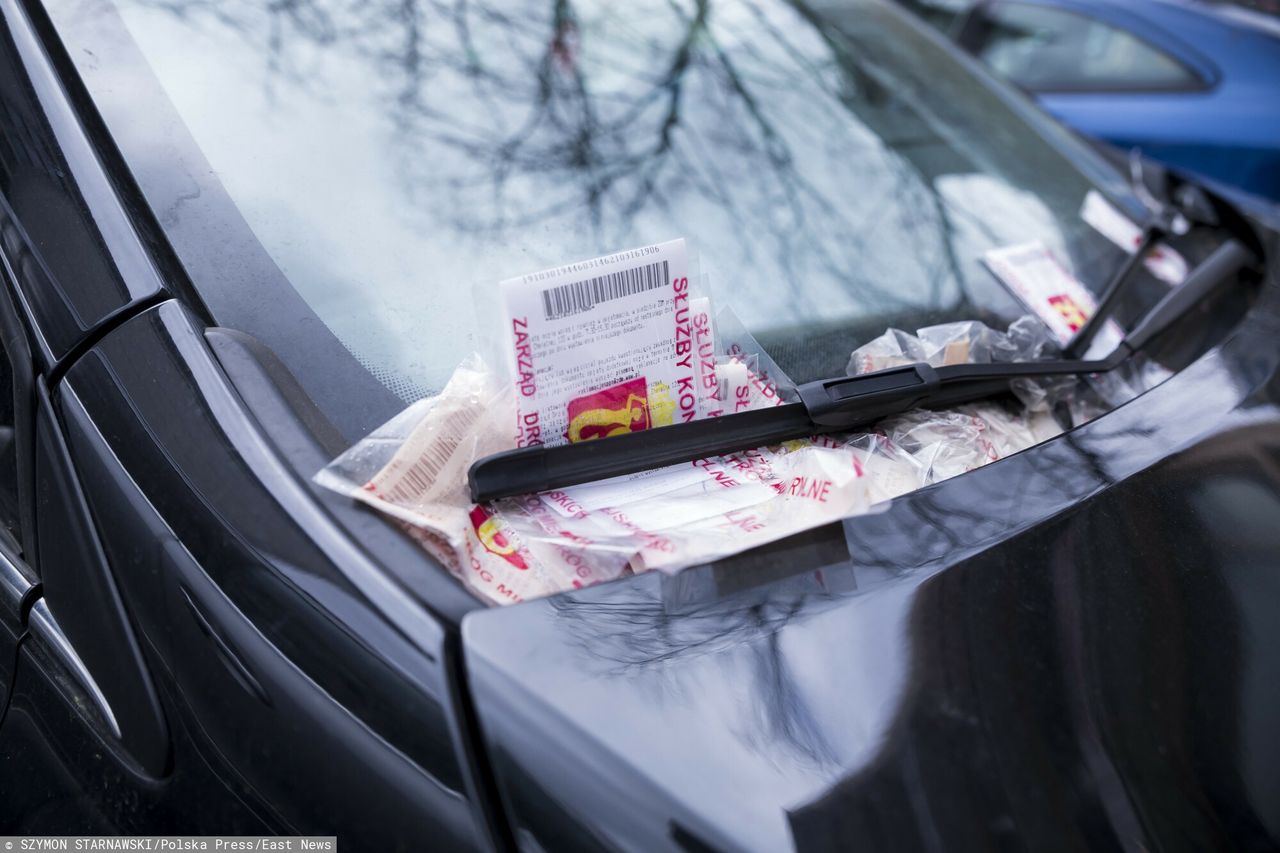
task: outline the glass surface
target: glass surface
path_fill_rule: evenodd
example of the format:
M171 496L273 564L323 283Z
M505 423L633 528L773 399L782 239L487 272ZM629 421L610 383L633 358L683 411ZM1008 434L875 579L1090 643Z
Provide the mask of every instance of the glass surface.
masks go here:
M879 2L847 2L829 9L786 2L694 0L535 0L371 3L306 0L262 5L184 0L54 0L50 12L95 97L103 92L96 22L118 14L213 171L192 182L217 181L297 292L370 371L406 399L441 388L459 361L496 331L495 283L508 276L682 236L697 250L717 305L730 306L796 382L843 373L851 349L892 325L912 330L933 322L977 318L999 326L1023 313L978 262L984 249L1035 239L1044 241L1091 287L1098 288L1121 255L1077 216L1090 183L1077 164L1100 169L1063 133L1044 121L901 11ZM114 133L124 132L129 109L145 122L148 104L119 102L103 114ZM124 150L138 175L156 164ZM197 289L217 271L190 269ZM289 362L285 341L268 341Z
M983 60L997 73L1032 91L1063 89L1084 90L1163 89L1195 87L1199 82L1195 76L1175 60L1125 31L1081 15L1049 7L1017 3L998 3L986 13L991 29L980 53Z

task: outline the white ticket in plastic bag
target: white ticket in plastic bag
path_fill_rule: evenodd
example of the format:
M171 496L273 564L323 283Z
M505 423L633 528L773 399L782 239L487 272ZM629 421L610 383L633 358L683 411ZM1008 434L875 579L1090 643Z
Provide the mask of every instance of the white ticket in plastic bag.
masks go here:
M986 251L983 256L984 263L1010 291L1045 323L1060 345L1066 346L1094 312L1097 304L1091 292L1065 268L1045 245L1039 241ZM1113 350L1123 337L1123 331L1115 321L1108 320L1094 339L1087 356L1104 355Z
M675 465L539 493L543 502L565 517L575 517L583 513L655 497L702 480L705 474L688 462Z
M575 263L502 281L501 290L517 403L517 446L555 445L609 436L694 419L698 416L697 367L693 344L688 257L684 240L675 240Z
M1091 190L1086 194L1080 213L1083 220L1129 254L1135 252L1142 239L1142 229L1117 209L1099 191ZM1188 263L1177 251L1167 246L1161 245L1152 248L1143 263L1154 276L1170 285L1180 284L1187 276Z

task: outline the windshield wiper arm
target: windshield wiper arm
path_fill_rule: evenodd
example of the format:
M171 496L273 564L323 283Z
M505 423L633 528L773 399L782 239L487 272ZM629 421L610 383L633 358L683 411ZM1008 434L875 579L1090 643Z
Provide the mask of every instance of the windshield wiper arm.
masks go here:
M585 483L830 432L847 431L921 406L944 407L985 398L1008 390L1013 379L1105 373L1118 367L1254 260L1252 253L1236 240L1230 238L1187 275L1186 280L1167 294L1126 336L1120 345L1103 360L1065 359L1035 362L954 365L937 367L919 363L869 373L813 382L798 386L800 402L555 447L529 447L496 454L474 462L469 472L470 495L476 503Z
M1145 182L1142 160L1136 149L1130 152L1130 182L1135 192L1152 211L1142 231L1139 243L1104 286L1093 313L1065 348L1066 355L1079 358L1085 355L1094 339L1114 312L1118 298L1133 278L1135 273L1153 251L1171 235L1185 235L1196 225L1218 226L1218 217L1200 187L1182 180L1174 196L1163 201L1156 198Z
M1165 223L1155 219L1143 229L1141 239L1134 252L1129 255L1106 284L1093 312L1066 347L1066 354L1075 357L1083 357L1099 331L1104 327L1114 311L1118 298L1151 251L1163 241L1168 231Z

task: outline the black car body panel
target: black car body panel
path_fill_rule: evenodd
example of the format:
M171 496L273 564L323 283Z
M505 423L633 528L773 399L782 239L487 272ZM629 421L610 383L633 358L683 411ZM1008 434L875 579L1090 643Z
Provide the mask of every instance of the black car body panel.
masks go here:
M169 767L169 737L153 685L105 555L47 390L39 387L36 432L36 509L39 562L43 590L41 605L77 654L91 678L86 686L101 693L101 700L94 702L126 752L146 775L163 776Z
M340 500L321 500L292 465L310 466L332 454L335 432L305 418L283 447L263 437L257 418L298 397L270 353L241 334L208 332L199 300L168 298L184 288L160 284L165 257L150 251L117 179L107 177L23 8L7 3L0 61L7 61L3 167L4 343L13 374L21 465L22 542L0 541L5 570L0 577L0 828L22 831L282 832L338 826L358 828L364 843L375 849L415 849L424 836L456 849L487 846L492 830L476 792L470 718L460 713L456 634L393 578L426 575L414 592L430 591L433 565L409 538ZM446 613L477 604L443 574L436 604ZM365 547L399 558L394 572L378 564Z
M470 780L471 749L458 716L456 639L353 542L352 528L372 547L400 557L397 571L421 576L437 570L406 537L337 500L331 517L289 464L308 452L325 460L333 431L280 450L261 437L256 420L280 371L255 375L222 336L221 352L240 380L231 379L205 338L206 323L168 298L130 216L99 168L91 177L52 158L76 129L71 113L58 137L36 119L66 103L48 91L37 101L32 89L56 82L33 31L10 4L2 59L8 62L5 140L16 153L4 178L5 345L19 391L31 390L30 424L17 432L31 447L28 547L9 556L4 572L0 762L0 827L24 830L286 831L326 825L359 826L366 843L383 849L413 849L425 834L453 847L480 847L489 833ZM92 183L102 204L51 206L49 185L60 176L68 193ZM436 600L445 612L476 603L442 574L447 587ZM46 216L65 227L32 237ZM64 279L101 301L80 300Z
M0 37L0 108L6 132L4 152L0 159L0 183L4 197L0 205L0 231L3 235L5 263L17 287L18 296L35 322L36 350L47 368L68 355L99 323L139 300L154 298L164 290L149 252L132 229L123 226L129 221L122 203L97 154L82 131L76 115L32 28L12 25Z
M364 824L385 842L403 844L416 833L429 831L460 844L475 832L449 720L451 702L443 632L424 612L395 626L370 608L368 583L362 592L336 564L359 566L358 554L326 554L323 542L289 513L288 492L302 489L254 434L196 327L177 303L167 303L138 316L110 334L65 376L61 401L69 432L101 530L117 532L105 545L142 630L167 668L188 724L204 729L195 736L216 771L262 799L257 809L274 813L285 826ZM305 801L287 796L297 779L314 780ZM270 467L254 471L254 458Z
M54 800L93 803L106 828L125 830L164 826L176 831L292 831L326 825L352 826L372 848L414 849L417 837L432 836L453 847L478 846L483 830L467 791L447 637L434 620L382 581L364 585L400 611L392 617L380 612L323 550L324 537L304 536L288 510L288 491L301 488L279 462L258 473L248 463L266 451L199 332L179 305L170 301L137 316L111 333L66 374L54 404L66 429L65 447L85 486L84 498L102 537L102 553L137 629L142 655L123 655L109 643L128 632L85 619L86 607L62 590L105 597L104 590L54 583L62 573L87 569L63 550L80 545L76 540L43 549L46 598L83 657L80 677L47 653L26 656L3 737L6 789L21 777L16 768L57 768L58 773L33 773L35 790L52 789ZM0 822L58 828L68 813L31 814L25 795L0 810ZM149 681L130 685L125 674L153 677L164 711L147 702ZM338 559L350 571L368 560L351 551ZM99 685L105 701L66 696ZM232 805L205 811L204 794ZM46 494L79 497L75 488L49 489ZM34 629L25 649L42 645ZM296 796L300 779L307 779L306 796ZM99 605L99 620L113 614ZM42 518L58 517L42 505ZM243 444L258 440L257 454Z
M32 585L30 580L7 555L0 553L0 727L3 723L11 697L20 639L24 633L22 622L22 606L25 599L29 598Z
M1280 779L1273 724L1280 716L1280 667L1273 607L1280 598L1280 380L1280 281L1273 273L1253 311L1228 339L1156 390L1061 438L894 501L881 513L857 517L769 549L669 577L656 573L464 619L467 661L478 708L513 823L547 849L849 849L922 849L988 847L1270 847L1280 836Z

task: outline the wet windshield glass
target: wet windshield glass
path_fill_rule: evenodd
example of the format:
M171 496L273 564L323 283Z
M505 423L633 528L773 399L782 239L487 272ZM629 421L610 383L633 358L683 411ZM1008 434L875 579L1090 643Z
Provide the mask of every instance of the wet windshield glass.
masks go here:
M1041 239L1090 287L1097 289L1122 255L1078 217L1090 180L1059 149L1081 150L1056 127L1043 125L1005 90L993 90L934 36L879 2L850 2L828 10L796 2L685 0L487 0L383 3L294 0L269 4L199 0L68 0L51 4L69 51L95 91L97 22L122 22L212 170L156 217L166 229L183 216L181 200L215 179L294 289L363 366L405 400L440 389L463 356L478 348L502 278L635 246L684 236L698 253L716 303L730 306L795 382L842 373L852 349L892 325L909 329L951 319L983 319L998 327L1023 313L978 261L987 248ZM152 165L121 147L136 174Z

